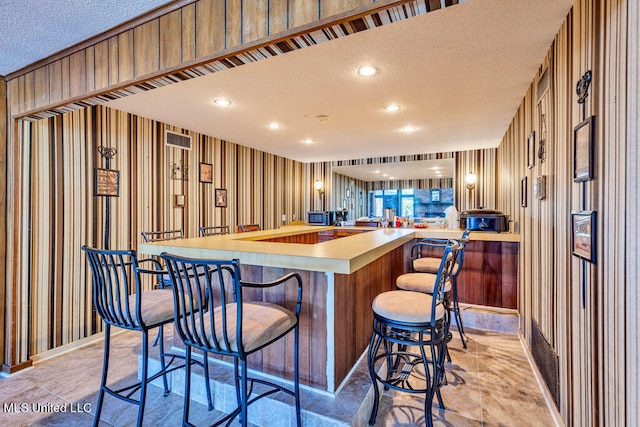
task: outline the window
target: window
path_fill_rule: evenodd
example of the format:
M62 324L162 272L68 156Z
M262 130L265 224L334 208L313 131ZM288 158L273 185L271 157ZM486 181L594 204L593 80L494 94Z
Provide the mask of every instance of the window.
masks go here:
M390 190L374 190L369 192L369 209L368 216L381 218L385 209L389 208L394 209L397 216L420 218L427 218L444 217L444 210L449 206L453 205L453 188L439 188L437 189L412 189Z

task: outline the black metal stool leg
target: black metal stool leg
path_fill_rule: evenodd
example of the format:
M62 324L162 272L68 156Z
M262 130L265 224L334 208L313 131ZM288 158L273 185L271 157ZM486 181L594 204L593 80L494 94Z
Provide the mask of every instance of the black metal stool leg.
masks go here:
M208 359L207 352L203 350L203 365L205 384L206 391L207 395L208 405L208 409L209 411L213 410L213 403L211 393L211 388L210 383L208 363Z
M184 392L183 415L183 426L189 426L191 425L188 420L190 404L190 392L191 368L192 350L191 346L187 345L186 347L185 362L185 377Z
M431 344L432 362L434 366L433 373L432 375L429 368L429 363L424 350L424 346L420 345L419 347L425 372L425 386L426 390L424 407L425 411L425 425L428 427L433 427L432 414L432 407L434 392L434 386L436 385L435 376L435 362L433 350L433 344Z
M148 338L148 333L145 331L143 331L142 336L142 355L143 359L142 368L141 380L140 395L138 416L137 423L138 427L142 426L142 423L144 415L144 409L146 401L146 392L148 376L148 345L149 347Z
M296 417L297 427L302 427L301 416L300 398L299 377L299 327L300 326L296 325L294 333L294 389L295 397L296 413Z
M376 375L375 370L375 358L382 340L382 337L378 336L376 332L373 332L369 347L368 358L368 362L369 372L373 385L374 396L372 409L369 421L369 425L374 426L377 415L379 404L380 396L380 392L378 387Z
M98 426L101 413L102 406L104 399L108 369L109 361L110 337L110 325L105 322L104 337L104 346L103 363L103 367L100 388L98 397L97 406L93 426L96 427Z
M159 348L160 358L161 370L164 372L166 369L165 357L164 348L163 329L163 325L160 325L159 328L158 336L156 339L157 342L159 338ZM163 396L167 396L170 392L165 372L162 376L163 382L164 391Z

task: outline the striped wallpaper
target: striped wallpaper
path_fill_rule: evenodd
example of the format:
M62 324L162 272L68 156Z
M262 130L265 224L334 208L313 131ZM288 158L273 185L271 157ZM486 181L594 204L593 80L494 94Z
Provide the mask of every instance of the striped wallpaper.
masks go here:
M577 0L552 45L497 151L498 206L518 222L521 235L519 299L520 324L526 340L531 344L532 321L536 323L557 355L559 363L559 412L567 426L608 426L639 425L640 394L637 383L640 370L639 342L640 318L638 314L639 254L637 242L638 224L639 176L637 172L639 139L639 110L640 42L637 23L640 18L639 2L623 0ZM595 179L582 183L573 182L574 128L590 115L595 116ZM597 210L596 241L597 263L592 264L572 255L571 211ZM538 142L545 139L545 155L531 168L527 168L527 138L534 131ZM583 117L582 106L577 103L576 83L589 69L593 78ZM533 197L532 182L541 175L547 179L546 198L541 201ZM549 69L550 89L539 97L536 90L538 80L545 69ZM527 207L520 207L520 180L526 177L529 183Z
M19 334L17 353L20 361L24 361L30 356L88 336L97 331L100 325L92 311L90 279L80 247L84 244L103 247L105 198L93 196L93 168L106 166L96 150L100 145L117 149L117 154L111 162L111 168L120 171L120 196L111 200L111 248L136 248L141 239L140 232L167 229L183 229L186 237L197 236L199 225L229 225L232 231L241 223L258 223L264 228L276 228L282 224L282 216L302 218L306 208L304 179L307 167L301 163L210 137L175 129L171 130L192 135L194 148L190 151L166 147L164 143L164 124L103 107L93 107L30 123L24 122L22 144L27 184L24 212L30 213L22 224L26 231L24 266L19 294L24 303L16 306ZM200 161L214 164L213 184L200 183L198 173ZM179 161L189 167L187 180L172 180L169 165ZM214 188L226 188L228 193L228 208L215 208ZM175 194L186 194L185 207L176 207L174 201Z

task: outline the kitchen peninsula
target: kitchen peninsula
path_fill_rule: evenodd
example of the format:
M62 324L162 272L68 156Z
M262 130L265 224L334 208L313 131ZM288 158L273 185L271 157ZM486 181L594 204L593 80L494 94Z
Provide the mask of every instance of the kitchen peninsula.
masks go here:
M239 259L242 265L243 280L267 281L294 271L303 276L304 288L300 335L300 382L332 394L336 391L369 343L372 322L371 303L377 294L394 288L397 276L409 271L410 250L417 238L458 238L462 233L458 230L443 230L395 228L292 226L278 229L218 236L204 237L140 244L139 253L157 255L163 252L198 258ZM277 346L291 346L294 344L285 340L249 363L253 369L290 379L293 364L282 358L281 354L292 354ZM494 266L498 263L511 270L509 274L517 284L517 250L518 234L472 233L471 239L482 247L509 244L516 248L510 254L515 258L506 262L493 261ZM246 297L295 304L295 293L266 293ZM473 266L479 258L481 270L485 262L472 249L470 259ZM474 281L486 280L481 272L472 271L470 279ZM322 234L336 236L329 240L317 242ZM339 237L341 232L349 237Z

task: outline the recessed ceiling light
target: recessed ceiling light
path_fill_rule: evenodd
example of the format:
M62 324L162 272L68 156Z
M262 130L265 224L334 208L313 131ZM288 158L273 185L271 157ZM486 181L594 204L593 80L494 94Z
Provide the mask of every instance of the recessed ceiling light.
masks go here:
M277 129L281 127L281 125L279 123L273 122L269 124L269 128L273 129Z
M380 174L380 170L375 170L374 173L378 174L379 172Z
M396 104L392 104L387 106L383 109L388 112L393 112L397 111L401 109L401 106Z
M231 101L227 99L223 98L217 98L219 99L215 99L214 102L217 106L226 107L230 106L231 105Z
M377 73L377 69L372 66L363 66L358 69L358 74L365 77L372 76L376 74Z
M403 132L408 133L413 132L417 130L418 129L414 126L408 125L410 126L406 126L400 129Z
M387 177L389 175L385 173L385 174L382 175L385 177Z
M303 142L307 144L312 144L314 141L312 139L308 138L306 139L304 139Z
M393 177L389 177L389 180L393 180L395 178Z

